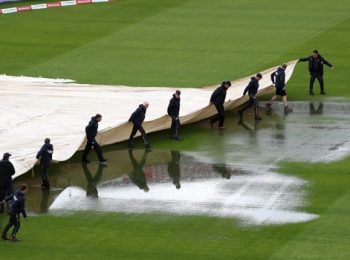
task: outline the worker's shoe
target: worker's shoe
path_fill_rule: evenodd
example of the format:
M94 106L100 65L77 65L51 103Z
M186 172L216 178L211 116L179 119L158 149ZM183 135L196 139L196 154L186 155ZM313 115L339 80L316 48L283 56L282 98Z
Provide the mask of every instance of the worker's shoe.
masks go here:
M132 141L128 141L128 146L129 150L132 150L134 147L134 143Z
M293 112L293 109L288 107L287 105L285 108L284 106L284 112L291 113L289 112Z
M321 94L322 95L326 95L325 91L321 91L320 95Z
M2 240L9 240L9 238L4 234L2 234L1 237Z
M309 92L310 95L314 95L314 93L311 89Z
M107 159L104 159L100 161L100 164L105 164L107 161Z
M11 239L9 239L13 242L19 242L20 240L15 237L17 236L11 236Z

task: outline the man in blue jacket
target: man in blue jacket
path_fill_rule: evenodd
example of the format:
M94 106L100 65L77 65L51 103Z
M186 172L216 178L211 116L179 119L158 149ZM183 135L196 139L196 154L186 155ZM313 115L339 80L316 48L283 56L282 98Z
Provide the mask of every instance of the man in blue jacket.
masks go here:
M263 118L259 117L257 109L256 97L258 90L259 86L259 82L262 78L262 74L258 73L255 77L251 77L251 80L248 85L245 89L243 93L243 95L246 95L248 92L249 98L249 100L247 104L242 109L238 111L240 118L240 122L242 122L243 118L243 114L246 110L254 105L255 105L255 120L263 120L261 119Z
M10 161L9 159L11 155L10 153L4 153L3 158L0 162L0 201L1 201L7 196L13 193L13 186L12 177L15 173L15 169L13 165ZM0 204L0 212L1 214L4 210L4 204Z
M139 106L132 114L129 119L130 120L128 121L133 123L133 127L128 141L129 149L133 149L134 145L134 136L136 135L137 131L140 131L142 139L146 149L152 148L151 147L147 139L145 130L142 126L142 124L145 118L147 107L148 109L149 104L146 100L144 103L139 105Z
M313 85L316 78L319 82L320 86L321 94L324 95L326 94L324 89L323 70L323 64L325 64L331 68L334 66L327 61L319 54L317 50L313 50L312 55L308 57L299 59L299 62L308 62L308 67L310 75L309 92L310 95L314 95L313 89Z
M102 120L102 116L100 114L96 114L96 116L92 117L89 123L86 127L85 129L87 141L84 151L83 150L82 161L84 163L89 163L89 161L87 158L88 155L91 150L92 146L97 154L100 163L103 163L107 161L104 157L101 150L100 146L95 139L98 131L98 123Z
M219 128L222 129L224 128L224 121L225 117L224 110L224 104L226 96L226 93L229 87L231 87L231 82L229 81L225 81L223 82L222 82L221 86L216 89L212 94L210 100L210 104L214 104L217 110L218 114L211 118L210 123L212 127L217 121L219 121Z
M50 188L50 184L48 180L47 171L48 168L52 160L53 151L53 146L50 142L50 139L45 137L44 144L39 151L36 156L36 159L40 159L40 171L42 179L42 186L41 184L42 189L46 189L49 190Z
M268 102L266 106L267 108L267 112L271 112L271 110L272 102L276 100L278 96L281 96L283 100L284 106L284 111L287 113L292 111L293 110L288 107L288 103L287 94L285 90L285 71L287 67L287 64L284 64L280 67L277 70L271 74L271 80L274 85L276 90L274 95L269 103Z
M176 91L170 101L168 107L167 111L168 115L172 118L172 121L170 133L170 138L173 139L177 140L181 140L181 138L179 134L180 128L179 112L180 108L180 97L181 93L180 90L176 90Z
M2 232L1 238L4 240L9 240L8 236L7 238L7 233L9 229L13 226L14 226L11 236L10 240L13 241L19 241L16 237L17 232L19 231L20 225L20 214L22 214L24 218L28 218L25 209L25 199L24 194L28 191L28 187L26 184L22 184L18 190L10 195L5 200L0 203L3 203L9 201L11 201L10 215L9 222L5 227L3 231Z

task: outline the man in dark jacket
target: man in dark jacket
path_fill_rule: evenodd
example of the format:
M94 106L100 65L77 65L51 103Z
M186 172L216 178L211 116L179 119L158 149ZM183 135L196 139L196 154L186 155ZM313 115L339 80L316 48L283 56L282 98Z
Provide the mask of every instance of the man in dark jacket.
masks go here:
M167 111L168 115L172 118L172 121L170 133L170 138L173 139L177 140L181 140L181 138L179 134L180 128L179 114L180 106L180 97L181 93L180 90L176 90L176 91L170 101L168 107Z
M312 55L308 57L299 59L299 62L304 62L308 61L308 67L310 74L309 95L314 95L313 89L313 85L316 78L318 79L320 86L321 94L324 95L326 94L324 89L323 70L323 64L325 64L331 68L334 66L327 61L319 54L317 50L313 50Z
M5 199L2 203L12 200L11 204L10 213L9 223L7 224L2 232L1 238L4 240L9 240L8 236L7 238L7 233L9 229L13 226L14 226L11 236L11 241L19 241L16 237L17 232L19 231L20 225L20 214L22 214L24 218L27 218L27 215L25 211L25 200L24 195L27 191L28 190L28 186L26 184L22 184L18 190L14 193L13 193Z
M87 140L87 141L82 157L82 162L87 163L89 163L89 160L87 158L88 155L91 150L91 147L93 147L97 154L100 163L103 163L107 161L104 157L101 150L100 146L95 139L98 131L98 123L102 120L102 116L100 114L96 114L96 116L92 117L89 123L86 127L85 129Z
M9 160L11 154L7 153L3 154L3 158L0 162L0 201L1 201L7 196L14 192L13 191L12 177L15 173L15 169L13 165ZM0 204L0 212L1 214L4 210L4 204Z
M224 110L224 105L223 105L225 101L227 89L232 86L230 81L225 81L223 82L222 82L221 86L216 89L212 94L210 100L210 104L214 104L217 110L218 114L215 116L211 118L210 122L211 126L218 121L219 121L219 128L223 129L224 127L224 121L225 117Z
M285 71L287 67L287 64L283 64L282 66L277 69L277 71L273 72L271 75L271 80L272 82L275 86L276 91L270 102L266 104L267 110L268 112L272 112L271 111L272 102L276 100L278 96L281 96L283 100L284 106L284 111L287 112L292 112L292 110L288 107L288 103L287 94L285 90Z
M142 138L143 141L146 149L148 149L151 147L148 141L147 140L146 133L143 127L142 128L142 124L145 118L147 107L148 109L149 103L145 101L144 103L139 105L139 106L132 114L129 120L129 122L133 122L133 126L132 131L130 135L128 145L129 145L129 149L132 149L134 146L134 136L136 135L137 131L140 131Z
M247 104L242 109L238 111L240 118L240 123L243 119L243 115L244 111L245 111L252 106L255 105L255 120L263 120L261 119L263 118L259 117L257 109L256 97L259 86L259 82L262 78L262 76L259 72L255 77L251 77L251 80L248 85L245 89L243 93L243 95L246 95L248 92L249 98L249 100Z
M42 179L42 183L41 188L49 190L50 188L50 184L48 180L47 171L48 168L52 160L53 151L53 146L50 142L50 140L51 139L47 138L44 140L44 144L39 151L36 156L36 159L40 159L40 171Z

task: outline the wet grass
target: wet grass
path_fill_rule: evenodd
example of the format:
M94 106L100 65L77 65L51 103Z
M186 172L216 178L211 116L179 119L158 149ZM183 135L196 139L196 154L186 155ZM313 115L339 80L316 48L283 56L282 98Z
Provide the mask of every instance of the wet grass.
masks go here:
M350 258L349 241L349 212L350 156L342 160L331 163L314 163L282 162L276 172L298 177L308 182L308 203L302 210L319 215L318 219L306 223L269 226L243 226L235 219L216 218L199 216L178 216L163 214L134 214L85 212L62 216L55 216L46 214L34 216L27 221L22 220L22 228L18 237L24 240L17 244L7 244L2 241L2 256L7 259L17 258L26 255L31 259L46 258L49 254L52 259L93 259L100 258L113 259L117 258L126 259L191 259L195 258L204 259L346 259ZM179 143L183 150L196 151L202 146L196 146L196 136L207 139L220 137L219 132L209 130L207 124L198 123L193 126L194 131L184 128L184 141ZM163 144L164 153L170 148L172 141L164 142L167 133L163 132L153 137L153 141L158 145ZM67 169L74 173L69 178L76 186L75 179L80 173L74 169L74 165L63 167L57 174L63 175ZM227 135L237 138L239 132L230 129L222 137L231 138ZM229 115L227 125L233 127L230 123L238 119L233 115ZM1 217L1 226L5 225L6 219ZM110 153L119 148L110 146ZM115 170L111 164L106 170ZM142 153L140 150L136 157L140 157ZM223 155L228 147L223 147Z
M350 157L341 161L325 165L292 163L284 164L279 169L283 172L299 176L311 182L310 192L311 202L308 207L309 211L321 215L319 219L307 223L278 226L258 227L242 227L234 219L227 219L203 217L161 215L157 214L147 215L82 213L65 216L57 216L41 215L22 222L23 228L19 234L23 241L16 244L2 242L2 258L7 259L13 259L25 255L30 259L46 258L61 259L65 258L78 259L114 258L141 259L192 259L196 257L202 259L338 259L348 259L350 255L349 246L349 204L350 194L348 189L350 182L350 176L348 172L350 165Z

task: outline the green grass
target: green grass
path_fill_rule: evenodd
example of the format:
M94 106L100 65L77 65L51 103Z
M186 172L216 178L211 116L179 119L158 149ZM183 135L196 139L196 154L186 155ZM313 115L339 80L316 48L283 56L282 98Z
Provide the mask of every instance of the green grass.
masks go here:
M82 83L111 84L121 84L135 86L163 86L196 87L216 84L225 79L236 79L280 63L308 55L316 47L336 68L332 71L325 68L326 89L329 96L350 98L347 76L350 66L350 2L343 0L328 1L226 0L119 0L110 3L27 12L0 16L0 74L70 78ZM82 213L64 217L44 215L35 217L25 222L19 236L24 241L17 244L0 243L1 259L25 258L36 259L95 259L99 258L164 259L350 259L349 242L350 158L330 164L317 164L287 163L282 165L280 171L293 175L297 175L310 182L310 204L306 207L309 212L319 214L320 218L309 223L244 229L233 220L201 217L157 215L138 215ZM307 100L308 73L306 63L298 65L288 88L290 100ZM202 135L191 135L191 142L178 143L176 149L185 150L200 143ZM155 137L155 142L160 148L169 146L160 141L161 137ZM1 225L8 221L2 216ZM313 100L324 98L317 96Z
M330 71L326 68L326 85L329 95L350 97L346 76L349 69L350 48L348 43L350 38L349 18L350 3L342 0L330 1L303 1L283 2L275 0L264 1L200 0L181 0L177 1L163 0L122 0L104 4L36 11L2 16L0 20L0 31L2 38L0 45L2 56L0 63L0 72L8 74L69 78L85 83L139 85L137 86L166 86L195 87L216 84L224 79L236 79L280 63L308 55L316 47L335 67L334 71ZM306 93L308 80L307 67L305 63L298 67L290 85L289 94L292 99L307 99Z
M202 217L159 215L138 215L83 213L66 216L55 216L43 215L31 218L27 221L22 220L22 229L19 234L23 241L16 244L2 242L1 256L5 259L13 259L25 256L30 259L43 259L49 256L53 259L95 259L99 258L114 259L191 259L195 258L206 259L349 259L350 255L349 245L350 241L349 235L350 229L349 215L350 209L349 203L350 195L349 187L350 179L348 172L350 165L350 157L341 161L329 164L312 164L290 163L283 164L279 170L288 174L299 176L311 183L309 196L311 201L307 208L308 212L319 214L320 218L308 223L254 228L250 227L246 228L241 226L233 219Z

